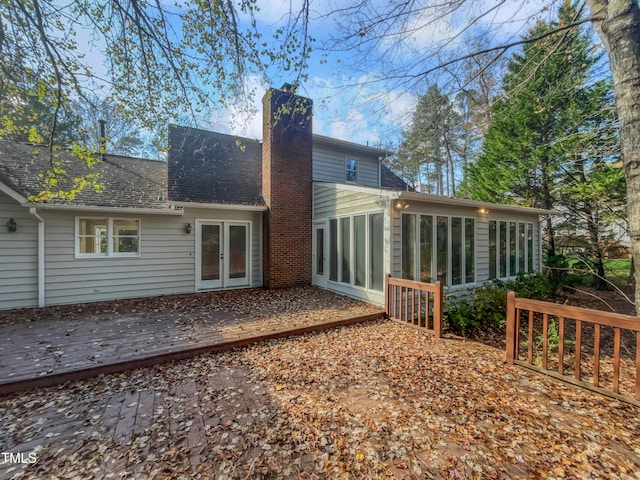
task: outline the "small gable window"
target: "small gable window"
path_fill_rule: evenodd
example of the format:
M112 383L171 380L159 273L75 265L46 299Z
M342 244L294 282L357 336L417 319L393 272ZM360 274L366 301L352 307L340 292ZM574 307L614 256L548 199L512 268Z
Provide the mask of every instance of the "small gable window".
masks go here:
M345 163L345 178L347 183L358 183L358 162L356 159L346 158Z
M88 218L76 218L76 257L100 257L139 256L139 239L140 221L136 219L89 218Z

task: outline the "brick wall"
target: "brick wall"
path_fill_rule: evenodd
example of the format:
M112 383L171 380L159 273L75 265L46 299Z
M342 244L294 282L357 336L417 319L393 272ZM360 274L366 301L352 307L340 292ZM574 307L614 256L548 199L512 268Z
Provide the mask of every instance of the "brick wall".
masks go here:
M263 98L264 116L263 122L262 173L264 198L269 208L265 213L263 243L263 282L268 289L311 284L312 249L312 101L281 90L269 89Z

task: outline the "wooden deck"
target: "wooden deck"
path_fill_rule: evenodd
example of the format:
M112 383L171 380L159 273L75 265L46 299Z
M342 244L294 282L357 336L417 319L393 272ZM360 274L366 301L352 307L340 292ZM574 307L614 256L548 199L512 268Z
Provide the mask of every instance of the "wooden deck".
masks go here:
M0 396L37 387L51 386L69 381L128 370L191 357L207 352L224 350L274 338L283 337L376 319L383 316L383 310L366 304L355 304L350 299L341 310L335 306L306 310L281 316L261 317L237 311L221 309L195 321L191 312L175 311L171 312L140 310L79 316L70 319L58 318L23 321L1 325L0 360ZM336 294L332 301L338 303L342 297Z

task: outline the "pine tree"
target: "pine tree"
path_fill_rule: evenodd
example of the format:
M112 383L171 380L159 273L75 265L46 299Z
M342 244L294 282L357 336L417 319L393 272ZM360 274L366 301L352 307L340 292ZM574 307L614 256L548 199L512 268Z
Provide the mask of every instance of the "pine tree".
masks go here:
M455 179L458 149L457 145L461 120L450 99L440 91L437 85L432 85L423 96L419 98L413 115L411 129L404 134L404 139L399 149L394 168L410 175L420 190L426 193L434 193L440 195L455 195L457 184Z
M575 29L565 32L561 37L550 36L536 42L525 44L521 53L516 54L510 59L503 83L504 95L493 104L492 118L479 160L468 168L469 195L475 199L551 209L557 208L574 213L578 203L592 213L584 217L596 215L593 198L585 197L584 184L599 176L590 176L601 166L607 166L619 159L611 145L617 141L612 114L612 98L610 85L603 81L590 84L592 70L599 60L592 39L583 31ZM538 24L528 34L529 38L537 37L553 29L581 18L581 13L576 4L565 2L559 10L558 21ZM555 254L554 225L549 217L546 223L547 251L550 256ZM600 242L590 235L592 257ZM594 226L583 222L587 231ZM579 200L574 192L582 192ZM576 186L572 195L570 188Z

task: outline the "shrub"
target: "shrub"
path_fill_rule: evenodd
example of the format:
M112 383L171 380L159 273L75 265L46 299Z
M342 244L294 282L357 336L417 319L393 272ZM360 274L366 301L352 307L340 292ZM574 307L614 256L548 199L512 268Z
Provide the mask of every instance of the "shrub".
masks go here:
M496 280L489 284L478 288L473 291L471 296L473 300L449 298L445 299L445 327L451 332L458 335L468 335L478 331L497 330L503 330L506 322L506 304L508 291L513 290L519 296L529 298L544 300L552 297L552 287L549 279L541 275L519 275L515 280L504 282Z
M558 255L548 256L544 263L544 270L545 276L549 281L551 288L551 297L557 296L558 292L569 286L574 286L580 283L580 278L572 270L573 267L569 259L563 255L557 254Z

